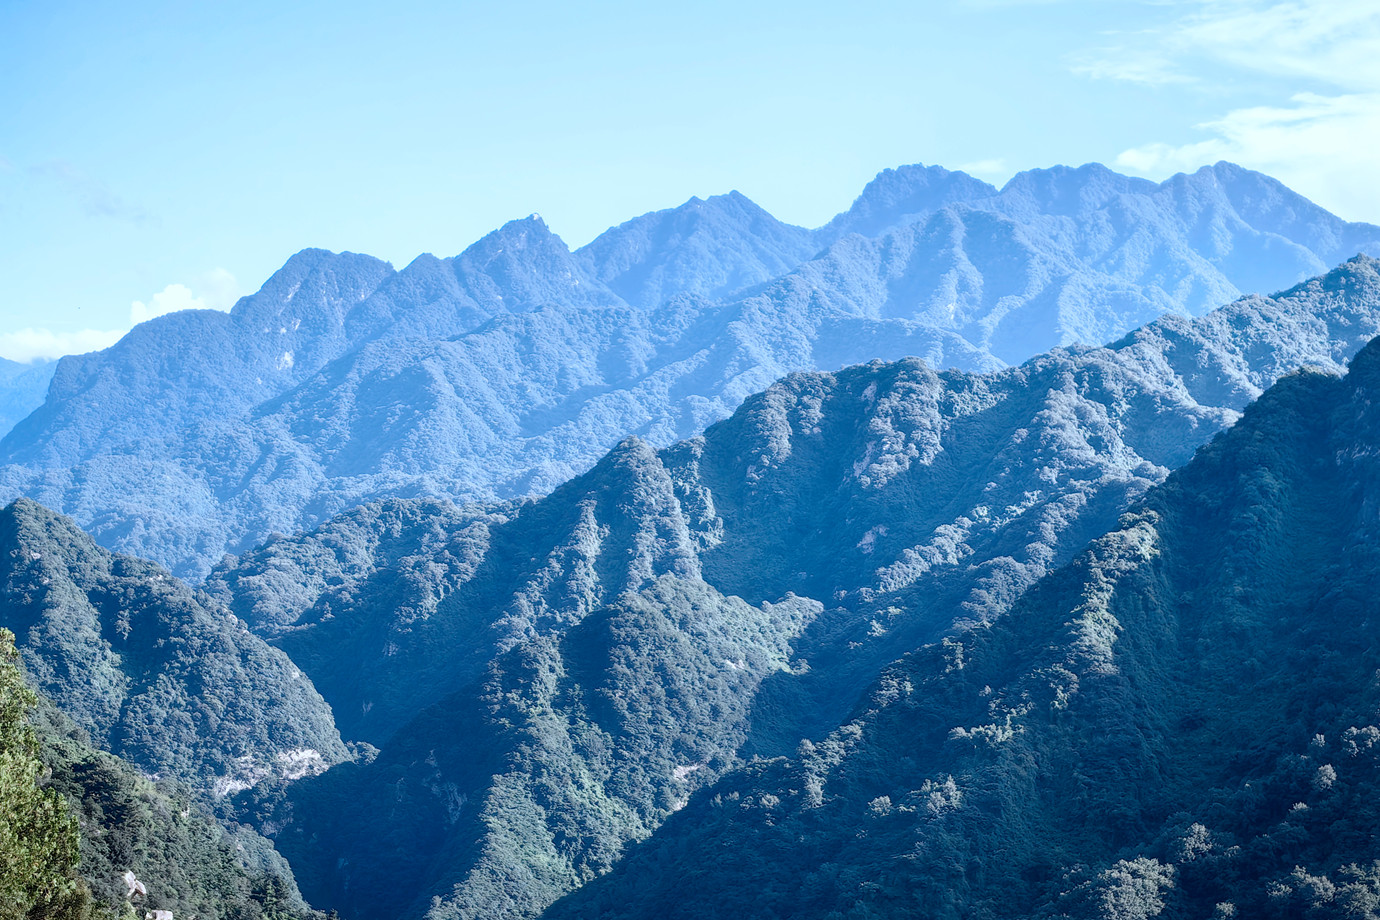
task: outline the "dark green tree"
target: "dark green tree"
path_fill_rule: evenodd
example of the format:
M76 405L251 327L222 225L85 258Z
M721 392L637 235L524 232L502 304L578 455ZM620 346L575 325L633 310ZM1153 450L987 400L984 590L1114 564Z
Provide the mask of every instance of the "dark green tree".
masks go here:
M79 837L77 821L69 814L64 799L56 792L39 785L44 769L39 757L39 742L26 718L38 699L24 681L12 632L0 628L0 920L24 918L77 918L91 915L90 894L77 875Z

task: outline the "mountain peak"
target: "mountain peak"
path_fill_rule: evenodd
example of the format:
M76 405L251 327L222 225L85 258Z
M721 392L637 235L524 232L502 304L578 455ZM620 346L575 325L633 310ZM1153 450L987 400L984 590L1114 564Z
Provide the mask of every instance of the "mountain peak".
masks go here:
M569 253L569 248L560 237L551 230L538 213L534 213L526 217L508 221L465 249L457 258L461 260L469 258L490 258L504 252L536 251L547 250L554 252Z
M850 233L859 233L865 236L875 236L891 227L914 221L949 204L983 199L998 194L995 187L960 171L951 171L942 167L915 164L882 171L868 184L849 210L835 217L818 232L828 242Z
M647 213L608 230L578 252L591 274L630 304L652 308L681 293L718 298L778 276L793 268L817 250L811 231L783 223L737 190L703 199L694 196L675 208Z
M19 497L0 511L0 540L9 539L17 541L18 546L10 548L25 549L36 543L49 543L56 539L62 547L75 548L80 556L107 552L98 547L93 537L80 528L72 518L58 513L29 497Z
M1120 174L1099 163L1088 163L1078 167L1059 165L1022 171L1011 178L1001 191L1001 197L1009 202L1026 199L1045 213L1069 213L1086 207L1098 207L1118 195L1128 193L1152 194L1158 186L1152 181Z
M387 262L368 255L345 251L338 253L320 248L307 248L295 253L254 294L241 298L230 313L242 320L272 322L288 302L300 306L304 303L311 303L318 307L328 307L332 313L358 302L378 288L381 283L394 273L393 266Z

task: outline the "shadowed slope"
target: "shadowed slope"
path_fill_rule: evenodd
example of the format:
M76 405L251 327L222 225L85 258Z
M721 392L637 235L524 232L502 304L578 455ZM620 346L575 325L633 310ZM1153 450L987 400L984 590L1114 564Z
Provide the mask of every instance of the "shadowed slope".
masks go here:
M214 572L205 589L291 653L335 707L348 736L367 738L384 748L378 760L338 770L246 805L291 856L308 893L367 918L396 908L375 897L386 878L422 912L431 896L442 898L436 917L528 916L546 901L612 866L625 846L652 831L700 787L756 755L792 753L802 737L822 738L846 719L889 663L958 625L977 629L996 621L1030 584L1077 552L1280 375L1306 362L1334 369L1380 329L1380 277L1372 260L1360 259L1274 299L1247 298L1199 320L1170 317L1103 349L1065 349L997 374L936 373L915 360L790 376L703 435L659 452L627 441L588 472L535 503L462 512L397 501L366 508L313 534L274 543ZM357 811L400 790L389 835L359 834ZM311 587L284 603L273 595L283 579Z
M1380 344L1358 355L1345 379L1306 372L1281 381L1221 436L1074 562L1044 579L994 626L960 629L889 668L849 722L822 742L731 777L700 795L603 880L591 883L547 912L546 917L863 916L1064 917L1245 916L1269 918L1368 915L1379 883L1371 838L1380 778L1375 742L1377 639L1372 600L1380 574L1380 537L1374 518L1380 420L1371 401L1380 380Z

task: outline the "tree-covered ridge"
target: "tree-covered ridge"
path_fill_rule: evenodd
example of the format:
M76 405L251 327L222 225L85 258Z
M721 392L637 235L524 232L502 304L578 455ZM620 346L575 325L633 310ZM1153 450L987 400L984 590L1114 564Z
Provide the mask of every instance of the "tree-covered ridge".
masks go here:
M575 254L592 277L606 285L629 305L651 309L683 294L716 301L789 272L819 250L818 233L782 223L737 191L703 201L696 197L677 208L649 213L610 229Z
M917 360L788 377L697 438L661 451L631 440L545 499L509 508L460 511L403 499L360 509L310 535L276 541L213 573L205 589L290 653L332 704L348 737L367 739L384 749L376 762L345 767L249 806L296 862L307 892L367 916L393 909L369 898L390 879L389 897L442 898L437 916L529 915L547 899L605 869L628 842L646 836L686 794L752 755L789 755L802 737L820 739L846 720L887 665L960 623L974 629L996 620L1031 584L1114 524L1128 505L1187 459L1273 380L1306 362L1334 370L1380 329L1380 272L1364 257L1275 298L1246 298L1198 320L1168 317L1107 348L1061 350L997 374L936 373ZM360 834L339 802L370 803L394 794L396 832ZM628 732L601 700L652 698L659 734ZM780 632L730 654L714 649L720 633L740 643L770 623ZM679 686L706 686L707 709L687 705ZM637 789L613 783L634 765L648 777ZM279 600L281 583L311 587ZM683 751L712 752L701 769ZM550 871L521 881L534 860ZM678 649L670 665L655 650Z
M1380 383L1379 342L1358 355L1345 379L1307 372L1285 379L1073 563L1045 578L1004 617L985 628L960 628L888 669L854 717L827 739L724 780L699 795L607 877L586 886L546 913L550 917L902 917L1369 917L1380 903L1380 874L1371 837L1377 821L1377 639L1372 599L1380 576L1380 535L1375 520L1380 422L1372 397Z
M289 867L264 839L245 828L233 833L218 825L186 786L167 776L154 782L123 760L92 748L87 735L44 698L30 717L39 740L46 787L65 800L80 829L78 869L89 900L88 909L97 916L127 917L155 910L171 910L175 917L198 917L210 920L308 920L322 916L309 910L302 901Z
M790 667L789 642L819 609L815 603L791 597L755 608L698 580L666 573L645 588L594 610L564 631L542 630L495 657L472 684L424 710L393 735L374 762L347 764L274 793L266 785L243 795L244 817L265 830L292 863L309 899L359 917L430 914L439 917L530 917L568 890L612 868L628 841L644 838L698 788L734 766L749 725L754 688L767 676ZM387 802L387 818L379 821L379 804Z
M301 901L289 869L265 841L245 829L233 837L214 822L176 781L166 778L155 784L119 758L93 749L84 733L27 685L11 631L0 628L0 915L9 920L93 920L97 918L128 918L159 909L214 920L306 920L314 915Z
M71 521L27 500L19 500L0 512L0 624L14 630L33 684L77 722L101 747L125 757L149 773L171 773L207 793L226 794L272 774L295 776L316 772L347 757L327 704L283 653L269 647L226 610L203 607L188 588L156 565L105 551Z
M50 917L75 920L89 914L91 895L77 875L79 835L76 822L61 795L41 785L44 771L38 736L27 720L39 699L25 682L11 632L0 628L0 916L8 920Z
M27 495L74 516L106 545L163 562L180 575L202 576L226 550L243 551L275 532L295 532L362 503L398 495L487 500L546 493L630 434L661 446L697 433L784 374L917 354L936 367L991 369L1073 341L1104 342L1167 311L1196 314L1246 292L1283 288L1361 251L1380 253L1380 230L1343 222L1262 175L1220 164L1155 185L1094 166L1031 171L999 191L959 173L910 166L879 175L847 213L818 232L787 227L735 194L637 218L573 253L537 217L511 222L452 259L422 256L400 271L365 256L304 250L229 315L205 311L162 317L136 328L111 350L61 361L48 401L0 443L0 496Z
M927 609L949 609L964 597L940 599L944 587L1012 594L1111 524L1131 500L1183 462L1275 378L1305 363L1340 370L1347 357L1380 330L1380 273L1374 260L1360 259L1274 299L1247 298L1197 320L1168 317L1107 348L1059 351L998 374L935 373L916 361L855 367L839 373L790 376L704 435L660 452L627 445L541 502L503 509L454 510L443 503L392 501L351 513L312 534L277 540L216 570L204 589L290 653L335 705L342 725L380 743L397 717L473 678L475 669L459 671L452 645L483 663L498 640L458 641L471 628L486 636L492 623L561 619L646 583L635 559L659 558L754 603L796 592L852 611L834 624L849 635L821 638L821 649L857 642L907 650L914 613L879 633L872 619L892 620L890 597L913 597ZM637 490L650 490L656 501L632 501ZM434 674L433 680L408 681L401 675Z

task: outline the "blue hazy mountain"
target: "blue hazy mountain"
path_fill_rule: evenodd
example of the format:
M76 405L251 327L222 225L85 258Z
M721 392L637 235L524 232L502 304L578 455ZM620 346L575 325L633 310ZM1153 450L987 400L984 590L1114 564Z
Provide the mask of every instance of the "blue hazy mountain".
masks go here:
M14 425L43 404L51 378L56 368L56 362L49 361L31 364L16 362L0 358L0 439L4 436Z
M377 744L381 755L276 789L264 785L239 804L288 856L310 901L355 916L526 917L619 863L637 840L673 840L684 808L753 781L751 757L795 757L802 738L844 751L851 719L885 688L894 662L949 635L986 635L1041 577L1070 560L1282 376L1305 364L1336 373L1380 328L1380 263L1359 258L1273 298L1246 297L1200 318L1165 317L1104 348L1067 347L998 373L937 372L915 359L788 376L700 435L661 450L632 438L538 502L458 509L437 501L396 499L356 509L308 535L280 539L219 567L204 584L208 604L225 606L291 656L331 704L344 736ZM914 804L880 784L851 808L891 794L896 809ZM931 776L939 802L948 794L944 776ZM386 800L389 822L371 819Z
M702 201L696 197L678 208L647 214L610 229L577 253L590 275L617 293L627 304L651 309L682 293L712 300L721 299L789 272L817 251L817 233L781 222L736 191Z
M957 205L995 198L999 190L962 172L950 171L938 166L925 167L917 164L883 171L867 185L862 193L848 210L839 214L816 232L820 242L831 243L850 233L873 238L897 226L921 220L948 205Z
M547 492L630 434L661 446L694 435L784 374L917 355L936 368L989 370L1017 363L1057 345L1106 342L1165 313L1197 315L1244 292L1282 289L1362 251L1380 254L1380 229L1341 221L1265 176L1220 164L1157 185L1094 166L1023 172L999 191L960 173L913 166L881 174L838 219L813 233L780 223L739 195L721 196L631 220L573 254L536 216L506 225L451 260L422 256L399 272L366 256L303 251L229 314L179 313L143 324L106 352L59 361L48 399L0 443L0 496L27 495L75 517L105 545L160 561L181 575L202 576L226 550L243 551L273 532L294 532L363 502L400 494L490 500Z
M991 627L959 626L886 670L840 728L778 759L759 762L701 792L615 868L543 914L545 918L840 917L964 916L977 918L1360 917L1374 914L1380 874L1373 847L1380 776L1380 727L1376 726L1380 629L1373 602L1380 571L1380 533L1376 520L1380 418L1372 396L1380 385L1379 340L1358 354L1344 378L1307 370L1279 381L1242 418L1071 563L1047 576Z

